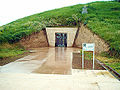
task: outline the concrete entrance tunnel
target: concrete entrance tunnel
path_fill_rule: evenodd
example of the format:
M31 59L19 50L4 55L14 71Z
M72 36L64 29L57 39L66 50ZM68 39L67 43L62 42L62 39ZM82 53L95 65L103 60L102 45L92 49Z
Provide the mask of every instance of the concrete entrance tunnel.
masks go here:
M49 46L56 47L54 46L59 47L72 47L73 45L74 40L77 30L77 28L46 28L47 35Z
M95 52L98 53L105 52L103 51L107 51L109 50L109 46L107 42L106 44L106 41L105 41L100 37L94 33L93 32L83 25L81 25L81 27L79 29L76 27L48 27L44 30L39 31L41 32L34 33L27 37L24 37L20 42L21 45L28 49L31 48L48 47L55 47L55 46L59 47L63 46L61 47L75 47L82 48L82 43L95 43ZM58 35L58 39L57 37Z

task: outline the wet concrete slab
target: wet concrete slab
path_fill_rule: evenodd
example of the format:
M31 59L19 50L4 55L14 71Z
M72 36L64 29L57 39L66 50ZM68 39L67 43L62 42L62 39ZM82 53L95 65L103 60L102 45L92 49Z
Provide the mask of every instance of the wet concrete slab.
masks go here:
M29 55L19 59L14 62L8 64L3 66L2 67L0 71L3 72L21 73L32 73L49 74L71 74L72 66L72 52L76 50L80 50L77 48L70 48L58 47L54 48L46 47L44 48L37 48L31 49L31 52L33 52Z
M113 77L111 73L110 73L106 70L86 70L76 69L72 69L72 52L75 52L80 50L77 48L51 48L45 47L47 48L41 48L31 49L31 54L22 58L19 59L14 62L8 64L1 67L0 68L0 89L3 90L120 90L120 81L119 81L114 77Z

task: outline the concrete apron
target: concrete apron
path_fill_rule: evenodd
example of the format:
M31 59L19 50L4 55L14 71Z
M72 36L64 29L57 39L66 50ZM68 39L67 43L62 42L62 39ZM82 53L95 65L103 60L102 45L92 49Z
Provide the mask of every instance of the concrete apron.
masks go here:
M16 89L23 90L120 90L120 82L109 73L108 71L104 70L81 70L73 69L71 68L72 60L72 52L80 50L77 48L38 48L40 49L35 49L31 51L35 53L33 53L23 58L19 59L14 62L8 64L1 67L0 68L0 89L3 90L18 90ZM64 74L65 75L60 75L60 74Z
M45 47L47 48L42 48L31 50L31 52L34 52L29 55L23 58L21 58L17 60L16 61L3 66L2 65L1 72L20 73L33 73L50 74L71 74L72 66L72 52L75 50L77 50L77 48L63 48L65 47L61 48L60 47L56 48L51 48Z

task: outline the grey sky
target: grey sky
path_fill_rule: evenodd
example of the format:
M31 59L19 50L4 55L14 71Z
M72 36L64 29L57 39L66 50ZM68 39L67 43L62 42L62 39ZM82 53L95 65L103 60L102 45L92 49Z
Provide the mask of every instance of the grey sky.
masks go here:
M49 10L62 7L67 6L78 4L82 4L94 1L102 1L100 0L0 0L0 26L8 23L17 19L27 16L38 13L48 10ZM107 0L101 0L104 1L109 1Z

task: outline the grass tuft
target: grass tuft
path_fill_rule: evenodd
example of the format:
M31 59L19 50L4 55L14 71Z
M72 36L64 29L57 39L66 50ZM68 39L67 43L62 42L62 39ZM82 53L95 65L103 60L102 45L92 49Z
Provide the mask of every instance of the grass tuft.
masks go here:
M19 46L15 44L10 44L6 43L1 45L0 46L0 59L11 57L17 56L17 55L22 54L27 51L24 50L24 48L22 48Z

